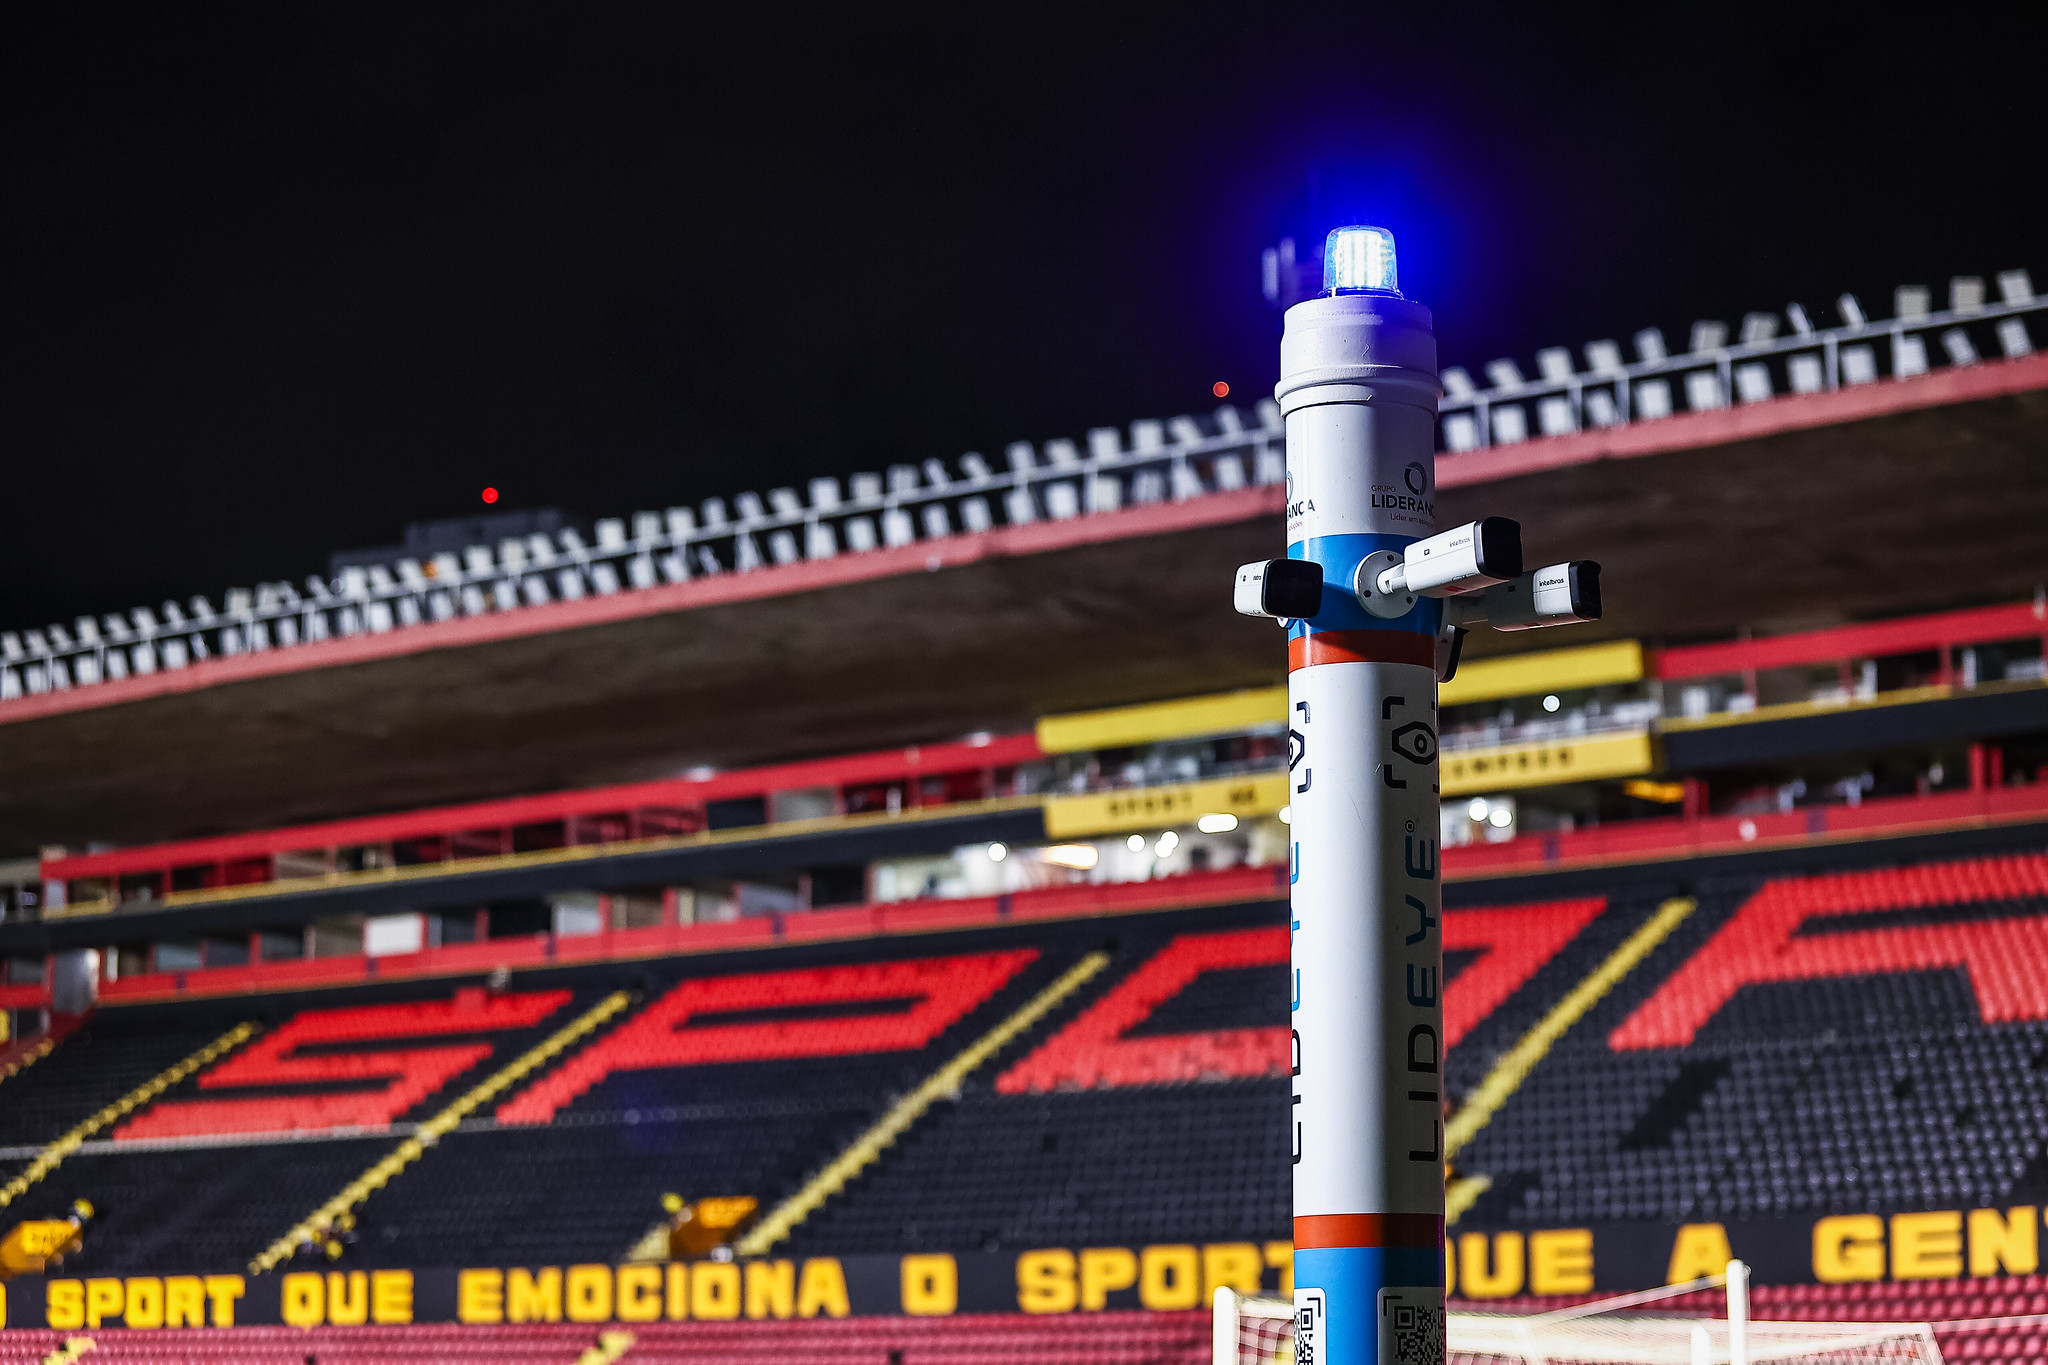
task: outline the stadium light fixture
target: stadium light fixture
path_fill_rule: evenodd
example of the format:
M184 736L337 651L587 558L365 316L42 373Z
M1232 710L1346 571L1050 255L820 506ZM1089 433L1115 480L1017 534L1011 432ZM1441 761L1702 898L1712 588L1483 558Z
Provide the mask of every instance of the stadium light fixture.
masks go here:
M1239 825L1238 816L1228 813L1209 813L1201 816L1197 822L1197 829L1204 834L1216 834L1234 831Z
M1437 533L1434 429L1441 392L1430 311L1397 293L1392 236L1379 229L1339 228L1326 243L1325 293L1287 310L1276 398L1287 428L1287 558L1240 567L1234 597L1239 611L1286 621L1289 671L1291 937L1296 1355L1323 1365L1362 1365L1383 1360L1381 1336L1399 1322L1424 1334L1422 1358L1442 1358L1444 1331L1441 824L1436 685L1453 674L1466 626L1483 623L1511 631L1600 617L1598 565L1585 560L1524 572L1518 523L1489 517ZM1512 802L1472 802L1466 813L1503 828L1514 820ZM1661 334L1639 335L1638 350L1662 354Z

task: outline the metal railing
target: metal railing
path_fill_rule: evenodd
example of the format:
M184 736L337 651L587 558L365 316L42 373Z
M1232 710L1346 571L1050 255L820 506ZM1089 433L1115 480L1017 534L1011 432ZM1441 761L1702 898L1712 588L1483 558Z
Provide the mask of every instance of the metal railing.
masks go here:
M344 570L337 579L307 578L303 593L287 581L229 590L219 611L205 597L37 630L0 635L0 701L187 667L204 659L276 650L332 638L380 634L433 622L636 590L713 576L940 540L955 535L1189 499L1284 481L1283 432L1276 403L1260 402L1250 421L1231 405L1204 416L1133 422L1127 439L1116 427L1091 430L1085 455L1072 440L1011 443L1000 472L975 452L960 457L955 470L936 458L874 474L812 479L806 499L790 488L706 500L699 508L675 507L596 522L591 542L576 530L530 535L431 557Z
M1773 313L1749 313L1732 343L1725 323L1695 322L1686 353L1671 355L1660 330L1646 327L1633 338L1638 360L1624 364L1619 343L1599 340L1584 346L1585 370L1576 370L1569 350L1553 346L1538 353L1538 378L1525 378L1513 359L1494 360L1483 367L1490 387L1480 390L1463 367L1446 368L1439 423L1443 448L1449 454L1655 419L1686 411L1706 411L1766 401L1782 394L1811 394L1923 374L1937 367L1927 339L1937 335L1945 369L1975 365L1991 347L2010 360L2034 350L2022 315L2048 308L2048 298L2036 298L2028 272L2014 269L1998 275L1999 302L1988 301L1982 279L1953 279L1948 309L1930 312L1928 289L1909 285L1895 291L1893 319L1869 320L1855 296L1844 294L1836 301L1841 325L1817 329L1798 304L1788 306L1784 320L1791 332L1781 337L1781 318Z
M338 577L228 590L219 610L204 596L35 630L0 633L0 702L190 666L199 661L633 590L925 542L1041 521L1062 521L1137 505L1174 502L1284 481L1284 433L1277 405L1265 399L1249 418L1228 404L1208 414L1093 429L1083 448L1070 439L1010 443L1000 472L979 454L892 466L886 472L811 479L806 496L786 488L597 521L589 542L577 530L523 536L430 557L344 570ZM1616 342L1589 343L1581 372L1563 347L1539 352L1540 379L1526 380L1511 359L1485 366L1492 387L1481 392L1461 367L1445 369L1440 427L1445 454L1745 403L1917 375L1934 367L1927 337L1937 333L1946 367L1975 365L1991 343L2008 359L2033 350L2022 314L2048 308L2023 270L1998 276L1999 302L1987 301L1981 280L1954 280L1948 310L1931 313L1925 288L1900 288L1893 320L1870 321L1851 295L1838 301L1844 324L1816 330L1796 304L1786 312L1792 334L1780 337L1777 314L1751 313L1732 345L1722 323L1696 323L1688 353L1671 356L1655 328L1636 334L1637 362L1624 365Z

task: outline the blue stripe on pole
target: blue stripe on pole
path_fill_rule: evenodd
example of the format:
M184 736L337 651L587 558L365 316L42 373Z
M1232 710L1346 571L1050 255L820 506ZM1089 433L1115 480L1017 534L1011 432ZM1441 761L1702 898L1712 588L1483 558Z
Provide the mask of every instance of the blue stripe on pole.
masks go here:
M1376 1365L1382 1358L1378 1349L1378 1301L1381 1288L1442 1289L1443 1255L1436 1250L1362 1247L1348 1248L1295 1249L1293 1261L1295 1289L1321 1289L1325 1297L1325 1341L1318 1365Z
M1288 558L1313 561L1323 568L1324 585L1321 611L1308 621L1295 621L1289 628L1290 638L1330 631L1387 630L1434 636L1441 627L1442 604L1434 598L1418 598L1416 607L1401 617L1385 619L1369 614L1355 597L1354 582L1359 563L1368 555L1381 550L1404 550L1416 537L1376 534L1350 534L1309 538L1288 546Z

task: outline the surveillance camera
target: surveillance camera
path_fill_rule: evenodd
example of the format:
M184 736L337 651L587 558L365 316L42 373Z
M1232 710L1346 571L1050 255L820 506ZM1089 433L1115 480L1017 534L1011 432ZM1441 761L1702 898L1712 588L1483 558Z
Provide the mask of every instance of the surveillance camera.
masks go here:
M1247 616L1287 619L1315 617L1321 610L1323 586L1322 566L1306 560L1280 559L1243 564L1237 572L1233 598L1235 610Z
M1600 620L1602 613L1599 564L1594 561L1572 561L1543 568L1489 588L1474 598L1462 599L1453 605L1453 613L1461 624L1483 622L1499 630L1510 631Z
M1401 563L1380 571L1374 586L1383 597L1406 592L1441 598L1473 593L1517 577L1522 573L1522 556L1519 524L1509 518L1488 517L1413 543L1402 552Z

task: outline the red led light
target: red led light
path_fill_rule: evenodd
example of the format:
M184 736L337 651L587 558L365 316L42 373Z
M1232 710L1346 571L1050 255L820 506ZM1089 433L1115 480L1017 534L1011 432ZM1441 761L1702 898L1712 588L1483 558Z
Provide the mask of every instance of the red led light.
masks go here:
M1227 397L1230 391L1230 385L1225 381L1218 380L1212 386L1212 393L1219 398Z
M481 498L483 502L487 504L493 504L499 499L499 491L494 487L487 487L482 490Z

